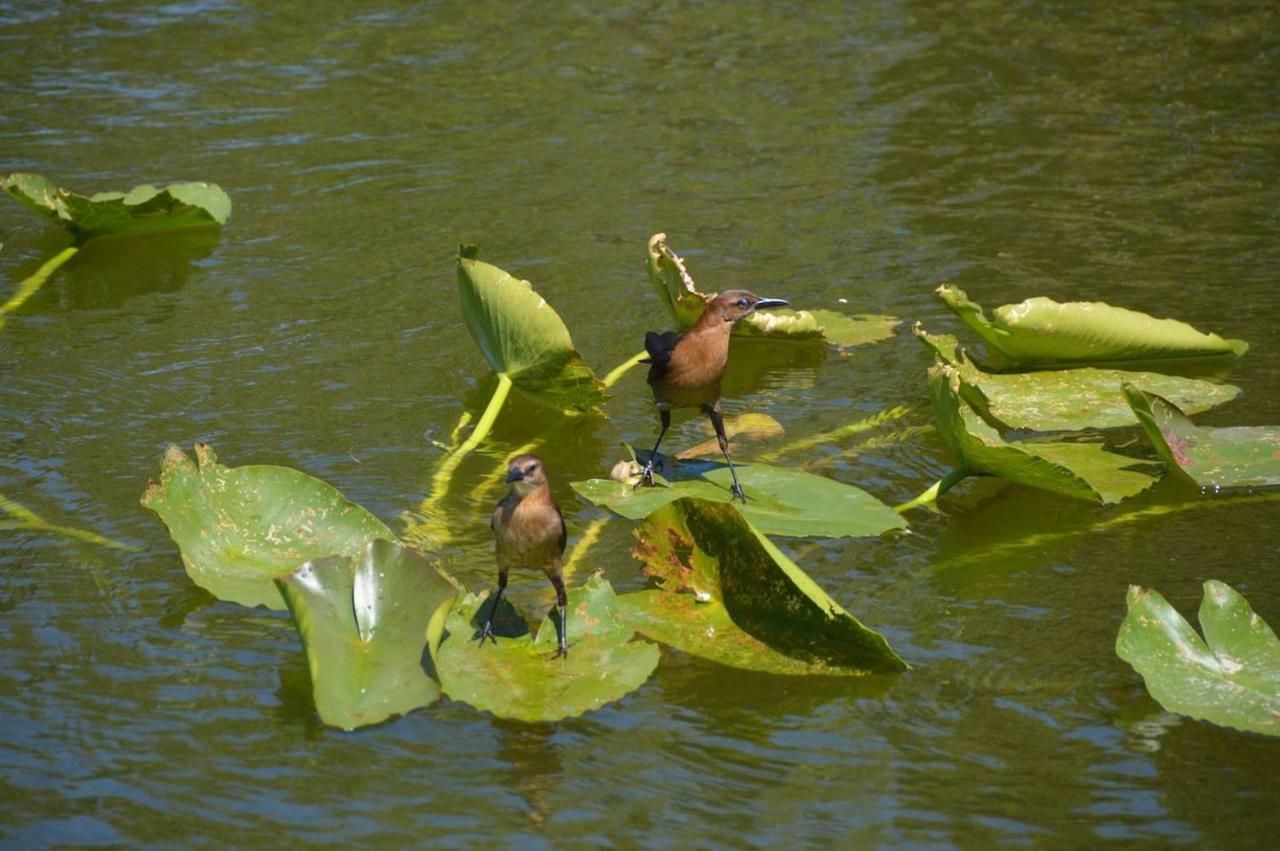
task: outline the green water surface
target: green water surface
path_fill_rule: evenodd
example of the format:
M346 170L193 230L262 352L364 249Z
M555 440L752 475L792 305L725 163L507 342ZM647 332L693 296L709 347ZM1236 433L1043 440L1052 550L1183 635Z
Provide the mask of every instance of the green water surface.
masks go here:
M226 464L283 463L325 478L399 530L420 501L458 415L481 408L493 383L459 316L452 273L457 243L481 242L484 257L533 282L563 316L585 358L602 373L639 350L644 332L669 324L643 273L645 239L664 230L706 290L742 286L801 305L897 315L944 333L958 328L930 290L952 280L989 307L1034 295L1108 301L1248 340L1253 348L1229 373L1245 396L1197 420L1214 425L1280 424L1280 18L1273 3L1016 4L1012 3L364 3L198 0L174 4L0 2L0 171L34 170L85 193L188 178L220 182L236 206L220 239L102 240L73 259L0 330L0 492L56 523L92 529L138 548L124 553L17 528L0 531L0 839L6 845L456 845L1094 847L1109 842L1263 848L1280 836L1280 744L1164 713L1113 650L1129 582L1153 586L1190 614L1208 577L1231 583L1272 623L1280 625L1280 501L1205 496L1167 480L1137 506L1187 505L1174 512L1092 507L987 480L963 483L902 537L782 544L845 607L889 638L915 671L854 682L750 675L666 651L653 680L617 705L546 727L503 723L449 700L352 735L321 727L314 713L305 659L288 615L218 603L191 585L164 527L137 503L168 442L210 441ZM601 512L577 501L567 482L603 474L620 456L619 441L650 442L658 422L638 369L615 386L606 418L563 419L514 396L488 443L462 464L444 510L455 540L435 556L476 589L495 581L489 517L501 458L530 441L546 460L574 542ZM904 325L893 340L843 354L737 345L726 383L725 412L766 411L799 438L906 404L911 412L876 435L931 422L923 377L929 359ZM819 447L785 459L900 503L950 468L938 434L913 428L902 439ZM68 240L8 200L0 208L0 298ZM587 561L623 591L642 587L626 521L610 522ZM516 602L544 604L544 581L513 583ZM673 431L672 448L706 439L696 419Z

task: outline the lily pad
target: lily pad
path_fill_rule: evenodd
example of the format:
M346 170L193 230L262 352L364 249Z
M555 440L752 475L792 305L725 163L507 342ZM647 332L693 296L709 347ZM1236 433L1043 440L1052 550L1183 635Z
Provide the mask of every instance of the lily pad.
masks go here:
M1144 313L1097 302L1077 302L1059 303L1042 296L994 309L992 319L959 288L944 284L935 291L949 308L982 338L989 348L988 366L997 370L1058 366L1113 361L1142 361L1156 359L1244 355L1249 345L1243 341L1223 338L1216 334L1204 333L1181 321L1155 318Z
M877 672L897 672L909 668L880 634L863 625L834 601L806 574L728 504L687 497L659 509L636 529L634 554L645 564L645 574L661 584L661 589L624 594L621 600L640 633L690 654L734 667L781 674L855 676Z
M889 507L858 487L806 472L763 464L734 465L749 501L736 507L745 519L765 534L792 536L857 537L878 535L893 529L906 528L906 521ZM630 519L642 519L668 503L688 496L711 502L726 503L731 502L731 477L727 465L711 462L673 461L663 455L663 469L698 477L684 480L660 480L656 486L635 488L631 483L597 479L571 483L571 487L584 499Z
M1220 725L1273 736L1280 735L1280 643L1271 627L1254 612L1245 598L1227 584L1213 580L1204 583L1204 595L1198 615L1204 638L1156 591L1130 585L1127 597L1128 612L1116 640L1116 652L1143 677L1150 695L1167 710Z
M586 411L596 409L604 400L603 386L575 349L567 327L543 297L536 292L528 281L516 279L502 269L475 259L475 247L467 246L458 254L457 283L464 321L493 371L509 377L517 388L535 399L564 410Z
M554 721L582 714L619 699L641 686L657 666L660 654L656 645L634 638L635 628L620 615L617 597L608 581L597 575L568 593L568 657L553 658L557 644L557 616L547 617L530 639L528 626L505 600L495 620L496 644L475 641L484 616L488 616L488 595L468 594L451 612L446 623L447 634L434 653L435 666L445 695L497 716L527 722Z
M248 606L263 605L276 610L286 608L273 579L296 568L303 562L330 555L353 557L363 551L367 541L376 538L394 540L396 536L378 519L325 482L288 467L255 465L230 468L218 463L212 447L197 442L195 463L173 444L165 452L160 483L151 482L140 502L156 513L167 526L192 580L218 598Z
M84 196L56 186L43 175L28 173L14 173L0 179L0 187L25 206L61 225L82 240L97 236L221 226L226 222L231 212L231 200L218 185L205 182L172 183L162 189L145 183L126 192L105 192Z
M1127 383L1123 389L1124 395L1158 454L1166 464L1200 486L1217 488L1280 486L1280 427L1200 427L1193 424L1178 406L1157 394Z
M437 646L459 589L446 576L416 552L388 540L373 540L356 557L332 556L309 561L275 581L291 612L308 659L316 708L324 723L347 730L370 725L434 702L441 694L439 685L428 677L421 664L425 648Z
M752 314L737 323L733 332L745 336L764 336L777 339L808 340L823 340L841 349L877 342L892 336L900 321L897 317L871 314L848 315L832 310L772 310ZM647 271L651 283L681 329L688 329L694 325L716 293L704 293L698 290L683 261L666 243L666 234L660 233L650 237L647 248Z
M1134 425L1136 420L1120 389L1122 383L1129 381L1154 390L1174 400L1185 409L1195 412L1203 411L1236 398L1242 392L1238 387L1198 379L1147 372L1087 367L1016 373L996 373L984 371L970 361L953 335L929 335L918 321L912 329L916 337L940 358L959 370L965 385L976 389L981 397L969 399L984 415L1008 427L1041 431L1068 431L1089 428L1103 429Z
M940 362L929 370L929 388L942 435L960 460L962 469L970 473L998 476L1010 481L1076 498L1111 504L1134 495L1156 482L1154 465L1111 452L1102 443L1088 442L1006 441L962 399L963 380L959 369Z

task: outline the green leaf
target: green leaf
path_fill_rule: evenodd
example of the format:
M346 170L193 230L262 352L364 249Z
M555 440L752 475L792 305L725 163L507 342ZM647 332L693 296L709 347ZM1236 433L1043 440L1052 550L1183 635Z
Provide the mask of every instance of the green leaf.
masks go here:
M220 226L226 222L231 212L231 200L217 184L201 182L174 183L160 189L145 183L126 192L105 192L86 197L57 187L41 174L15 173L0 179L0 186L13 198L34 211L58 223L81 239L105 235L163 231Z
M367 541L376 538L394 540L396 536L378 519L325 482L290 468L260 464L231 468L219 464L211 447L196 443L196 463L172 444L163 458L161 482L149 485L140 502L156 513L167 526L192 581L219 598L244 605L282 609L286 606L273 580L306 561L330 555L354 556L362 552Z
M823 340L841 349L877 342L891 337L900 320L896 317L870 314L848 315L831 310L772 310L751 314L735 325L734 334L796 340ZM716 293L704 293L698 290L683 261L666 243L666 233L652 235L647 246L647 269L649 280L681 330L688 329L694 325Z
M324 723L347 730L370 725L434 702L440 695L440 687L426 675L421 663L424 649L438 645L443 632L445 619L458 595L458 588L439 570L415 552L389 540L373 540L356 557L332 556L306 562L294 572L274 579L291 612L308 659L316 707Z
M546 618L531 639L527 623L504 600L494 621L497 643L486 642L482 647L475 637L489 611L489 595L469 594L461 600L448 617L445 637L433 655L442 687L449 697L499 717L528 722L546 722L577 716L616 700L640 687L656 668L660 653L656 645L633 639L635 630L618 612L618 600L610 584L598 574L568 593L568 657L553 658L557 645L556 616Z
M1253 612L1246 599L1228 585L1211 579L1204 583L1204 595L1198 615L1204 638L1156 591L1130 585L1127 597L1128 612L1117 637L1116 652L1143 677L1150 695L1167 710L1220 725L1273 736L1280 735L1280 642L1269 625Z
M976 389L981 397L969 399L982 412L1007 427L1043 431L1068 431L1089 428L1103 429L1134 425L1135 417L1120 390L1121 384L1127 381L1149 387L1175 400L1186 409L1195 412L1203 411L1236 398L1242 392L1238 387L1197 379L1143 372L1085 367L1069 369L1016 373L993 373L984 371L972 363L951 335L931 335L917 322L912 331L924 345L947 363L958 369L965 384Z
M603 386L575 349L568 330L558 315L527 281L517 279L496 267L460 252L458 259L457 283L464 321L493 371L510 377L516 387L533 398L564 410L588 411L598 408L604 400Z
M1140 492L1157 480L1150 470L1153 465L1107 451L1103 444L1029 441L1007 442L962 399L963 380L959 369L940 362L929 370L929 388L942 435L967 470L974 473L998 476L1010 481L1080 499L1114 503Z
M875 672L897 672L909 668L880 634L866 627L832 600L816 583L728 504L687 497L661 508L636 529L634 554L645 564L645 574L660 583L661 589L625 594L621 600L640 633L693 655L734 667L774 673L854 676Z
M765 534L792 536L857 537L878 535L893 529L906 528L906 521L889 507L857 487L806 472L763 464L734 465L749 501L737 507L745 519ZM571 487L584 499L630 519L642 519L667 504L687 496L718 503L731 502L731 478L727 465L710 462L675 461L662 455L663 470L682 471L701 478L661 482L658 486L637 488L629 483L597 479L571 483Z
M1167 465L1202 487L1224 488L1280 485L1280 427L1199 427L1193 424L1177 406L1161 396L1127 383L1123 389L1124 395L1158 454Z
M1242 355L1249 349L1247 343L1201 332L1186 323L1169 319L1158 319L1143 313L1096 302L1059 303L1044 297L1031 298L1015 305L1004 305L994 310L992 319L959 288L944 284L936 291L946 305L984 340L989 349L991 368L1003 370L1113 361L1141 361L1155 359Z

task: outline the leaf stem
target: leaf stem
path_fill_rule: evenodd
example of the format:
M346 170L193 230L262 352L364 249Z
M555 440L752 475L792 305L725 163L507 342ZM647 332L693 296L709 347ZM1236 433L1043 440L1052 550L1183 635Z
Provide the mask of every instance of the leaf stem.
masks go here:
M787 455L820 445L835 443L845 438L871 430L884 424L898 420L910 411L909 407L900 405L877 413L856 422L844 425L833 430L808 436L761 454L757 460L764 462L773 461Z
M49 532L110 548L125 550L136 550L133 547L88 531L52 524L24 506L0 494L0 509L15 519L14 527Z
M0 329L4 326L6 320L5 316L18 308L36 292L40 289L51 275L79 251L79 245L72 245L64 249L39 267L36 272L23 281L7 302L0 306Z
M913 508L924 506L931 506L944 493L960 481L973 474L967 468L958 468L950 472L919 495L910 501L894 507L894 511L900 514Z
M614 384L628 371L640 363L643 358L647 357L647 351L641 351L619 365L612 370L603 378L602 382L605 388L609 388Z
M419 513L425 518L428 537L438 546L450 538L448 524L436 522L437 509L448 493L453 475L463 458L478 446L488 435L508 397L513 384L512 379L506 373L497 373L498 384L486 407L466 441L444 458L432 476L430 493L421 505Z

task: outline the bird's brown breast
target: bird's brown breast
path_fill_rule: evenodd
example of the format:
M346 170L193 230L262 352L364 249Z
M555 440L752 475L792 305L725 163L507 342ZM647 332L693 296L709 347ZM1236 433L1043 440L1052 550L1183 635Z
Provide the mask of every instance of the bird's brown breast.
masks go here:
M548 570L558 566L565 544L565 534L562 516L546 487L520 498L513 490L497 505L493 517L493 526L496 536L496 553L500 566Z
M727 363L729 342L729 324L721 322L719 327L696 327L680 339L660 377L651 372L649 380L657 403L663 407L699 407L712 404L720 398L720 383Z

